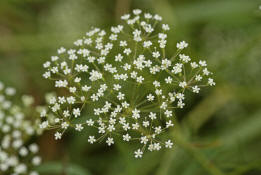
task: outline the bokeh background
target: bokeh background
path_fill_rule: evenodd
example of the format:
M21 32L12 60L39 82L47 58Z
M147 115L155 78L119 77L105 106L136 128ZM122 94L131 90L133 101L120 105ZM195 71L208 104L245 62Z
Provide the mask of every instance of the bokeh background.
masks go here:
M36 105L44 104L44 93L53 91L53 84L42 78L42 63L49 59L60 46L71 46L73 41L82 36L93 26L107 28L119 22L120 16L134 8L138 8L150 12L155 12L163 16L164 22L170 24L172 30L169 32L168 53L172 55L176 42L182 40L187 41L190 45L186 52L193 58L207 59L210 69L215 73L216 87L204 90L200 96L191 96L185 109L177 111L177 122L174 130L169 133L174 140L175 146L172 150L165 150L155 153L147 153L142 160L134 159L131 149L132 145L117 143L114 147L109 148L103 144L88 145L85 133L77 134L73 131L68 133L65 139L59 142L54 141L51 131L44 134L41 138L37 139L41 147L41 153L45 163L38 170L44 175L261 175L261 169L261 19L260 0L119 0L0 0L0 79L6 84L16 87L20 93L32 94L36 99Z

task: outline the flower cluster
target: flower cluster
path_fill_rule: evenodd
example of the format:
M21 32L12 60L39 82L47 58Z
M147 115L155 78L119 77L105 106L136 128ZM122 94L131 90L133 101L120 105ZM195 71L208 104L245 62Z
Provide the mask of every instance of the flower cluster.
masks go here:
M0 174L25 175L38 175L38 173L32 169L41 163L41 158L37 155L39 149L37 144L35 143L28 144L27 142L30 137L38 133L37 127L40 121L38 116L38 120L34 118L30 115L32 113L31 106L33 102L33 98L30 96L22 96L22 100L23 104L18 106L15 102L15 97L16 90L11 87L4 87L4 84L0 82Z
M202 60L196 62L182 52L189 45L184 41L177 43L177 52L172 56L166 55L165 50L167 42L167 31L171 29L168 24L161 24L162 17L158 15L153 15L149 13L142 13L140 9L135 9L132 14L127 14L121 17L125 24L112 27L110 31L106 31L95 27L82 38L74 42L74 47L69 49L62 47L58 50L56 56L52 56L50 61L45 62L43 66L46 70L42 77L54 81L55 87L59 89L59 95L50 98L48 110L43 110L41 114L42 119L41 128L56 128L55 139L61 139L64 132L69 128L73 128L79 132L88 127L92 127L97 129L98 134L90 135L87 140L92 144L103 139L109 147L114 144L116 137L126 142L134 141L139 142L142 146L133 152L136 158L140 158L145 150L154 151L159 151L162 147L170 148L174 145L171 140L165 138L164 133L168 128L173 127L174 110L178 108L183 108L185 104L185 91L190 91L194 93L199 93L202 87L215 85L213 79L209 77L212 73L207 68L206 61Z

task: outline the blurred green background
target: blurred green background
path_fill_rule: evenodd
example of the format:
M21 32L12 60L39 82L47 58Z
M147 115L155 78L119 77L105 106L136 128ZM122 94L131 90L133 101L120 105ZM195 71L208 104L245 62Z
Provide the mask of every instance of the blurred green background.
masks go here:
M191 96L186 108L178 111L175 129L168 134L174 139L175 147L170 150L165 150L155 153L146 153L143 159L139 160L133 158L132 145L117 143L114 147L109 148L103 144L88 145L85 133L77 134L70 132L62 142L55 142L51 132L45 133L38 141L41 147L44 163L39 169L42 175L175 175L261 175L261 169L261 14L259 7L261 1L255 0L117 0L0 0L0 79L6 84L14 86L21 92L34 95L37 104L44 104L44 92L54 91L53 84L42 78L42 63L50 58L60 46L72 46L73 41L82 36L93 26L107 28L119 22L120 16L134 8L138 8L150 12L155 12L163 16L164 22L170 24L171 28L168 39L168 55L172 55L177 41L184 40L190 44L187 53L194 59L207 59L210 69L215 73L216 87L204 90L200 96Z

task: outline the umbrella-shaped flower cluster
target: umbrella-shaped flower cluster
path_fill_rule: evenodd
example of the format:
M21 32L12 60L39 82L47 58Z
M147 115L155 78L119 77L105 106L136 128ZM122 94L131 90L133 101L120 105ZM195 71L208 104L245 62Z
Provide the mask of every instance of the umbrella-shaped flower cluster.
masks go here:
M162 17L158 15L153 15L149 13L143 13L140 9L135 9L131 14L127 14L121 17L123 24L111 27L110 31L106 31L99 28L94 28L83 37L74 42L74 48L59 48L56 56L52 56L50 61L45 62L43 66L46 70L42 77L53 81L55 87L59 89L58 95L49 99L49 108L42 111L41 115L42 119L41 128L50 128L58 130L54 133L55 139L61 139L65 131L69 128L73 128L79 132L91 127L97 130L97 134L90 134L87 138L90 144L104 140L109 147L114 144L117 138L125 142L138 142L142 145L134 152L136 158L140 158L145 150L153 151L157 151L164 147L170 148L174 145L164 134L169 128L174 126L173 122L175 109L182 108L185 106L185 92L199 93L201 89L206 86L212 86L216 84L211 77L212 73L207 68L206 61L202 60L195 62L187 55L183 53L184 49L188 47L188 43L182 41L177 43L174 55L166 55L165 48L167 44L167 31L171 29L168 24L161 24Z

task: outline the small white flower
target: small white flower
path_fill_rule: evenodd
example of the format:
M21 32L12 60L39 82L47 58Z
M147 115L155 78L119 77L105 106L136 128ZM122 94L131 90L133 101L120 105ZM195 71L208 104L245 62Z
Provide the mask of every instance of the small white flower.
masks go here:
M174 125L171 120L170 120L166 122L166 128L168 128L174 126Z
M123 140L129 142L131 138L131 137L128 133L124 135L123 136Z
M95 142L96 142L96 140L94 136L89 136L88 142L92 144Z
M73 114L75 117L76 119L79 115L80 117L81 112L79 108L75 108L77 109L73 109Z
M154 150L155 150L159 151L161 148L160 143L154 143L153 147L154 145Z
M166 31L170 30L169 25L167 24L162 24L162 29Z
M61 128L66 129L70 126L69 125L67 122L63 122L61 125Z
M82 124L76 124L75 130L79 131L83 130L83 128Z
M87 125L89 126L93 126L94 125L94 121L91 119L87 120L86 121Z
M202 80L202 76L200 75L196 75L195 80L197 81L201 81Z
M184 41L179 42L181 43L177 43L177 48L182 50L183 49L187 47L188 45L189 44Z
M211 78L208 79L208 84L211 86L215 86L215 83L213 79Z
M139 149L133 153L135 153L135 158L142 158L143 154L143 152Z
M143 125L146 129L150 124L149 121L143 121Z
M34 157L33 156L32 163L32 164L36 166L40 165L41 161L41 158L38 156Z
M151 94L147 95L148 102L149 101L153 101L155 97Z
M115 56L115 61L120 62L122 61L123 57L121 54L119 54Z
M155 120L156 118L156 113L150 112L149 117L151 120Z
M173 144L171 141L172 140L169 140L165 142L165 147L168 148L172 148Z
M200 60L199 63L200 66L205 67L207 66L206 61L202 60L204 61Z
M198 86L194 86L193 88L192 86L192 91L195 93L199 93L200 88Z
M56 132L54 136L55 136L55 140L57 140L61 139L62 135L60 132Z
M125 94L124 94L120 92L119 91L117 98L120 100L124 100Z
M108 146L112 146L110 145L114 144L114 139L110 137L108 137L106 141L106 144L107 142Z
M160 57L160 53L157 51L153 52L152 51L152 56L155 58L159 58Z
M131 53L131 49L129 48L125 48L127 49L124 49L123 53L126 53L124 54L129 55Z
M149 48L152 44L152 42L150 41L144 41L143 46L145 48Z
M187 84L184 80L183 82L180 82L179 85L180 87L184 88L188 85Z
M142 11L139 9L134 9L133 12L133 14L137 15L141 14Z

